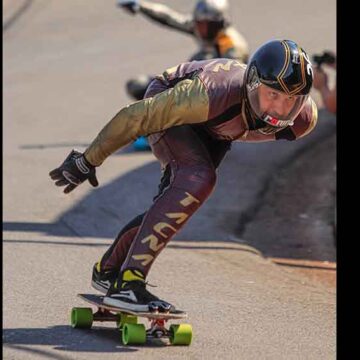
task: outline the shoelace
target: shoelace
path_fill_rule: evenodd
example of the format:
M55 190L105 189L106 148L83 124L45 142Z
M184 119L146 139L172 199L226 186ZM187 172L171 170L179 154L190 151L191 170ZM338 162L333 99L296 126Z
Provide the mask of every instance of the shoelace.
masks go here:
M157 287L157 285L150 284L147 280L144 284L147 286L147 285L151 287Z

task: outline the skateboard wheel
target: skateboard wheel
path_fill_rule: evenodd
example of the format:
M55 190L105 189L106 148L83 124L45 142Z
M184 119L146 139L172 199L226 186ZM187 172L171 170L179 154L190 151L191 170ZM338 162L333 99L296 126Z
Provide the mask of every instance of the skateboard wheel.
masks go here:
M136 316L124 314L119 313L117 314L118 318L118 319L116 323L117 324L117 328L122 329L125 323L133 324L137 324L137 320L138 318Z
M123 325L122 334L122 341L124 345L137 344L144 344L146 341L146 333L145 326L142 324L130 324L126 323Z
M192 340L192 326L189 324L174 324L170 326L170 343L173 345L190 345L190 344Z
M93 313L91 308L73 308L71 312L71 324L73 328L91 328L93 320Z
M146 137L139 137L134 143L134 148L137 150L142 150L140 151L146 150L150 150L150 147L148 141Z

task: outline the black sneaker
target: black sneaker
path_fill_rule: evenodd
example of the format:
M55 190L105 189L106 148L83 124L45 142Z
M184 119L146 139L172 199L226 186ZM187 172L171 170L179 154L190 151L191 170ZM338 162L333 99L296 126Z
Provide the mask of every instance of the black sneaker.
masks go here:
M111 286L107 294L104 298L103 302L108 305L118 307L132 311L139 312L171 312L175 311L174 306L150 293L146 288L146 283L142 280L133 280L131 281L124 281L119 285L117 281Z
M95 264L93 268L92 279L91 283L92 287L101 292L105 294L106 294L111 286L116 280L118 275L118 271L105 271L103 272L99 271L99 267L98 264L100 263L95 263Z

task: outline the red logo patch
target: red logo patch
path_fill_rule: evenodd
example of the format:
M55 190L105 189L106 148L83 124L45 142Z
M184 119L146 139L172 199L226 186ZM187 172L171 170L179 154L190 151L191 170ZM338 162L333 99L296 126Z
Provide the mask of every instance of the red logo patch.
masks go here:
M267 115L265 119L267 123L271 124L272 125L277 126L279 124L279 120L278 119L273 117L269 115Z

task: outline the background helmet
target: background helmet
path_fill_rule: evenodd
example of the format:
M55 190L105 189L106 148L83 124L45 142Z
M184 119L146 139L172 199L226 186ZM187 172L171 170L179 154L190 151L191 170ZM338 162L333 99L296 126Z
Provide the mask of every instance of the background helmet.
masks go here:
M313 73L311 63L308 56L305 51L294 42L290 40L273 40L266 43L256 50L250 59L245 74L245 86L246 98L250 107L252 117L268 125L267 129L263 129L268 133L275 132L289 125L291 125L302 109L308 99L313 80ZM265 85L289 96L293 96L296 100L291 110L281 118L264 113L260 108L259 99L259 87Z
M201 0L196 3L193 15L194 20L195 24L195 28L198 35L202 38L208 40L213 40L216 36L220 30L224 28L226 20L228 7L228 0Z

